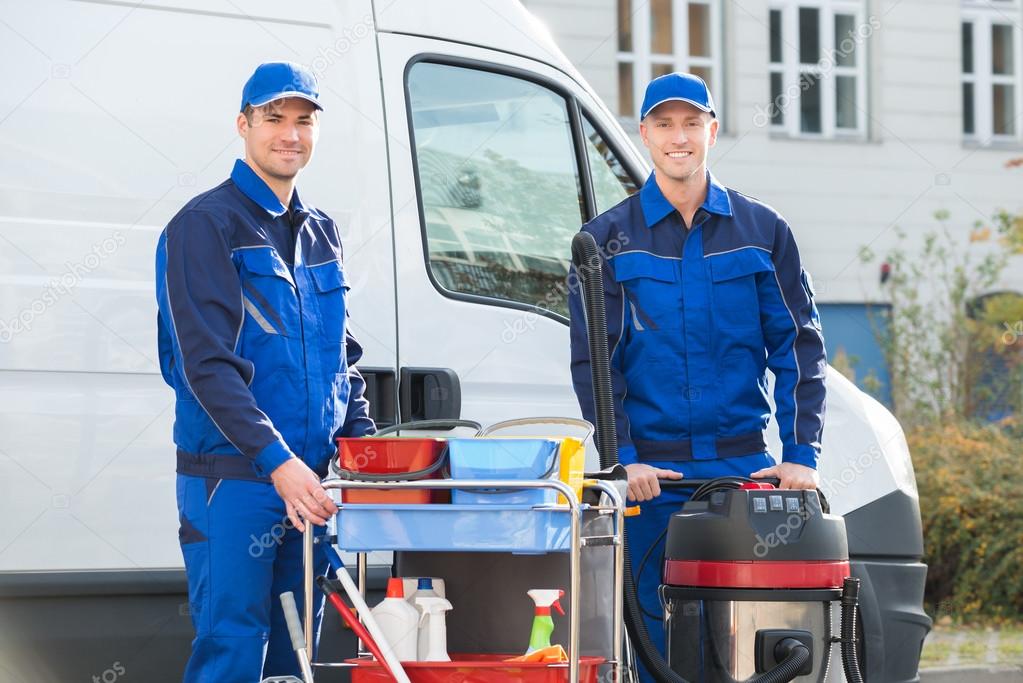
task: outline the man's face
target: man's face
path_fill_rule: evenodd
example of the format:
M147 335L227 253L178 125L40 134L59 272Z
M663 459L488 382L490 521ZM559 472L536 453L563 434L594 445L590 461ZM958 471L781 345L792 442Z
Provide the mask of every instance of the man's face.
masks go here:
M678 101L667 101L655 107L640 124L640 132L644 143L650 153L652 162L658 174L677 181L686 181L704 168L710 147L715 144L719 125L717 119L686 102Z
M251 122L241 113L237 120L238 131L245 141L246 159L253 163L264 175L281 180L291 180L307 165L311 158L319 133L317 112L313 104L301 98L286 98L255 109L251 113Z

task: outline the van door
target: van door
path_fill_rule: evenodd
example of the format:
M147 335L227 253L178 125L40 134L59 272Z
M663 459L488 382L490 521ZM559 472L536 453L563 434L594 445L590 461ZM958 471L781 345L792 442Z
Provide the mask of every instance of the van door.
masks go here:
M193 196L224 181L243 148L234 129L241 83L259 62L284 58L310 65L319 77L324 110L316 156L298 181L302 198L334 218L341 231L351 288L353 330L366 351L360 366L369 383L374 414L383 424L394 420L395 346L392 257L385 149L376 56L370 0L299 9L262 3L258 22L241 10L215 13L189 9L183 1L126 9L109 3L63 3L58 13L47 3L24 3L3 15L39 45L4 38L0 52L7 61L23 65L11 87L0 91L0 149L17 153L18 163L0 167L0 517L0 576L6 588L38 571L60 571L61 587L86 571L95 589L99 569L109 590L118 590L119 570L181 567L174 485L173 393L162 379L156 355L156 307L153 268L156 243L163 226ZM126 68L160 77L122 80ZM168 92L182 95L187 105L168 105ZM38 49L52 56L53 62L39 59Z
M572 237L598 208L602 211L636 189L633 176L618 163L616 173L584 134L594 126L580 111L573 94L583 91L563 73L534 61L476 47L410 36L380 33L379 44L390 157L397 289L400 409L402 420L462 416L486 423L515 416L580 414L570 380L566 281ZM595 202L587 146L600 169L601 202Z

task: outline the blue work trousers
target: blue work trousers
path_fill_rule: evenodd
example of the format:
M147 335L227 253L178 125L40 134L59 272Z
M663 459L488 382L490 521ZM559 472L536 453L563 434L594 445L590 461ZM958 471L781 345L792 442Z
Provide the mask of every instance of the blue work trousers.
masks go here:
M302 535L288 520L283 502L270 483L177 475L177 500L180 526L179 537L188 580L189 608L196 634L183 683L256 683L269 676L301 675L289 637L279 598L280 593L293 591L301 615L304 603L302 575ZM313 633L318 634L323 602L321 593L317 590ZM315 553L317 576L326 571L326 559L323 553Z

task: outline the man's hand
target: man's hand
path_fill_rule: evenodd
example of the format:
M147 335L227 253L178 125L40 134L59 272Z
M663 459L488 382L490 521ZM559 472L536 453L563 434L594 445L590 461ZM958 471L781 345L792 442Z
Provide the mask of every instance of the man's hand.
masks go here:
M780 480L779 489L817 489L819 484L819 475L816 469L794 463L783 463L760 470L749 475L754 479L768 477L774 477Z
M329 517L337 513L339 509L328 496L322 486L319 477L300 459L292 458L276 468L270 476L276 490L286 505L287 514L293 525L301 532L305 531L304 519L316 525L323 526Z
M651 500L659 495L661 491L659 480L664 479L678 480L684 478L681 473L671 470L657 468L646 464L637 463L625 466L628 476L628 500L641 502Z

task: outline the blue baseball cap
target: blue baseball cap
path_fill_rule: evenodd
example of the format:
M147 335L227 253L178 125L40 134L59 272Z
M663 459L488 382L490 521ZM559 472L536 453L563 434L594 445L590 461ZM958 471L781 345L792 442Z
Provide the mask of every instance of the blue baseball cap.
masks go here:
M244 85L240 110L244 111L246 106L258 107L278 99L289 97L298 97L313 103L318 110L324 109L318 100L319 93L316 76L304 66L289 62L268 62L258 66L252 75Z
M697 75L686 73L676 72L661 76L652 80L647 86L642 106L640 120L645 119L650 112L659 105L668 101L684 101L716 117L713 100L706 83Z

